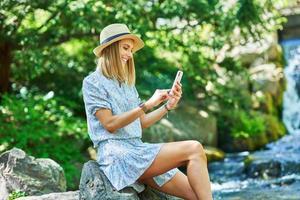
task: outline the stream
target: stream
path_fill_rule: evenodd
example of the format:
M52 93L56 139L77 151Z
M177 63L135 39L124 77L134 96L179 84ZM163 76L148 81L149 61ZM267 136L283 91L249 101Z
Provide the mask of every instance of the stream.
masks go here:
M228 153L223 161L214 162L209 164L210 177L212 184L213 195L215 200L241 200L245 199L258 200L274 200L278 199L289 200L300 200L300 39L298 40L291 40L282 42L281 44L284 50L284 55L287 61L284 72L287 83L286 91L284 92L283 107L283 121L287 129L288 134L277 141L269 144L263 150L252 152Z

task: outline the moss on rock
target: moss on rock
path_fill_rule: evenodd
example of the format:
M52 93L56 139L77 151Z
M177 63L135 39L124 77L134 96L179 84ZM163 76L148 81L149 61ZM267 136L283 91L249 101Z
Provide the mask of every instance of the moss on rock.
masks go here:
M223 160L225 156L225 154L222 150L218 149L219 148L205 146L205 153L207 157L208 162Z

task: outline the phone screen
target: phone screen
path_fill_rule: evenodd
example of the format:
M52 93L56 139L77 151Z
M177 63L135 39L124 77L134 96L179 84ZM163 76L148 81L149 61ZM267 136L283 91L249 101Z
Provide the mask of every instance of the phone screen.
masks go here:
M172 92L176 85L176 82L180 82L179 83L181 82L181 77L182 79L183 72L179 70L176 75L175 79L172 86L170 93L172 96Z

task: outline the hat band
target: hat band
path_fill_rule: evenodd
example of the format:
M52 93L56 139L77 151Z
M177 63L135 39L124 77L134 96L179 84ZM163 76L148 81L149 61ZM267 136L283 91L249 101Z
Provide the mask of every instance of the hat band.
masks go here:
M129 34L131 33L119 33L121 34L117 34L107 38L103 41L99 44L102 45L114 39L123 35Z

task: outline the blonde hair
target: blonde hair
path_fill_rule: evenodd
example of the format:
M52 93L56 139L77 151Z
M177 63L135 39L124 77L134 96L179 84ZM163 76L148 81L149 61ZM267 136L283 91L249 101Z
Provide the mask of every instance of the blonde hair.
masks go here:
M135 70L134 61L133 57L127 61L127 62L124 68L123 68L120 57L119 43L118 41L113 43L102 50L100 57L98 60L97 67L102 70L103 75L108 78L117 80L120 83L125 83L129 85L135 85Z

